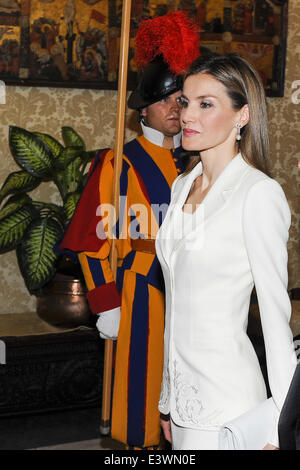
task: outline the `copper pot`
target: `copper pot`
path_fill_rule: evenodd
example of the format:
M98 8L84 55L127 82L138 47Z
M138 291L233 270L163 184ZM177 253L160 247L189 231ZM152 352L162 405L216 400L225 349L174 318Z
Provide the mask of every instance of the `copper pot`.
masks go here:
M40 318L53 326L65 328L76 327L82 325L90 325L92 316L86 297L87 289L82 281L63 274L56 274L52 280L43 288L41 293L37 297L37 313Z

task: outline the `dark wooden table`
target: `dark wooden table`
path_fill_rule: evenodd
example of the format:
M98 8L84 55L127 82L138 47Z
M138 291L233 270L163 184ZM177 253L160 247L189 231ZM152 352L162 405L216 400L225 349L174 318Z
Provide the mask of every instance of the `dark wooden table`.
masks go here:
M67 330L52 327L41 321L33 314L17 314L9 315L0 315L0 339L5 345L6 359L4 364L0 364L0 417L15 416L25 414L85 408L98 406L101 402L103 365L103 342L95 328L83 327Z

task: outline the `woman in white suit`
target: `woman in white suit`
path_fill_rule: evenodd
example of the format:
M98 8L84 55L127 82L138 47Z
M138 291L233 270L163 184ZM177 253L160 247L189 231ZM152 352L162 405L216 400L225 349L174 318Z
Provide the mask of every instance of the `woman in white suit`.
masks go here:
M287 244L290 221L290 210L281 186L269 176L267 117L264 90L257 73L247 62L238 56L231 54L227 56L217 56L205 61L199 59L193 63L185 79L181 102L182 144L187 151L195 151L186 172L175 180L172 189L171 203L156 240L157 254L163 270L166 288L166 304L164 370L159 408L163 416L162 425L166 438L171 441L174 449L218 449L219 430L222 425L256 406L266 399L266 388L255 351L246 333L251 292L255 284L259 304L266 351L269 384L278 416L286 395L296 364L293 345L293 339L289 324L291 308L287 290ZM263 449L276 449L278 445L277 420L275 418L273 430Z

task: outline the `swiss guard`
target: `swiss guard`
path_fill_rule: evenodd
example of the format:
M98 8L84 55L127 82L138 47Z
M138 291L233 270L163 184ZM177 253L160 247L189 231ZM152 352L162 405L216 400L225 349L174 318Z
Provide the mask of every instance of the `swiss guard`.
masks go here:
M200 55L199 35L196 27L183 12L179 11L146 20L140 24L135 40L135 60L140 71L138 85L129 97L128 106L138 112L142 135L124 145L120 183L119 219L114 223L110 223L114 214L107 215L113 208L114 150L100 150L91 167L87 183L66 233L60 245L60 249L75 252L80 262L88 290L87 296L91 311L99 317L96 325L103 339L116 339L111 424L111 437L126 444L129 449L159 449L161 434L158 406L161 384L163 360L164 310L164 287L162 274L155 252L155 237L170 201L170 192L173 181L183 170L181 154L180 104L178 100L183 81L183 74L194 59ZM113 236L117 238L118 265L116 282L114 279L109 261L109 255Z

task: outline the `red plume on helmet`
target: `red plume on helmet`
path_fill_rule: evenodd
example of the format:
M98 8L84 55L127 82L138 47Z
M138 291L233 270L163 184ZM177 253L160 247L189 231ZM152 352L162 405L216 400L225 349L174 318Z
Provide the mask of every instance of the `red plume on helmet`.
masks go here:
M162 16L151 19L144 20L140 25L135 40L135 60L139 70L138 84L131 94L128 100L128 107L132 109L141 109L162 99L182 89L183 79L184 74L191 64L200 54L200 43L196 25L190 20L184 12L180 11L176 11Z
M191 21L183 11L175 11L159 17L142 21L135 38L135 60L138 67L142 69L160 55L168 65L170 70L175 74L183 74L189 66L200 54L200 39L197 25Z

